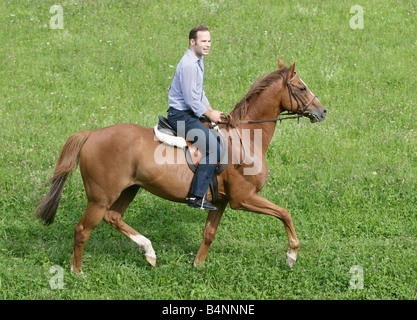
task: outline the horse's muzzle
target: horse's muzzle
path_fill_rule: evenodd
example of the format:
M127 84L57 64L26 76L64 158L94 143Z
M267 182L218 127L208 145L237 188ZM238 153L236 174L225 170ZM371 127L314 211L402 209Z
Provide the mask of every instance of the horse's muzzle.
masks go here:
M327 113L327 109L323 107L322 109L314 109L305 111L303 115L308 118L309 118L311 123L314 123L323 121L325 118Z

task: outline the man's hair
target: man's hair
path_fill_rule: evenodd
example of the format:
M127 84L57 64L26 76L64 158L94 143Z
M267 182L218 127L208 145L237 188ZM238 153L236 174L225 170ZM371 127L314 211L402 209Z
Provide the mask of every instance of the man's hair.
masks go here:
M197 33L200 31L209 31L208 27L203 25L199 25L190 30L189 37L189 42L192 39L196 41L197 39Z

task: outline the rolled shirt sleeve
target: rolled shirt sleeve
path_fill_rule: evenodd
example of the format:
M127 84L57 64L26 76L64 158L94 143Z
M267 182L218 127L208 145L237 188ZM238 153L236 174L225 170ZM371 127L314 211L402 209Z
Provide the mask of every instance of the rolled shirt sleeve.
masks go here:
M205 94L205 92L203 89L203 93L202 102L206 109L207 112L207 108L206 108L209 104L210 106L210 104ZM205 113L204 111L203 115Z

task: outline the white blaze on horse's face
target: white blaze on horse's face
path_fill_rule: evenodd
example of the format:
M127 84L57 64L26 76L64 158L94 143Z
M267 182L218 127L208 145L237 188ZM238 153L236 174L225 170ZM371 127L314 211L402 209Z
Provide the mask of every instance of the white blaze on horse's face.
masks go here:
M306 89L304 96L307 96L309 91L312 98L307 102L305 104L305 108L303 112L303 115L309 118L312 123L316 122L320 122L324 120L327 113L327 109L323 106L317 97L310 89L301 78L297 75L297 77L304 86Z
M314 94L311 90L299 76L299 79L310 92L311 95L314 96L315 96ZM319 100L316 95L316 99L318 102Z

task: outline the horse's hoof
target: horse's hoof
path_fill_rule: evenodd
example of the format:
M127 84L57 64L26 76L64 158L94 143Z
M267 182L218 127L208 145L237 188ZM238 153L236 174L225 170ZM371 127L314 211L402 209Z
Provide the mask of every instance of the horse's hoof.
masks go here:
M75 274L75 275L85 279L86 277L87 279L87 275L83 273L84 272L80 269L79 271L75 270L71 265L71 271L70 269L71 274Z
M194 265L194 268L198 269L203 268L204 264L204 261L202 262L196 259L194 262L193 267Z
M290 268L294 268L293 267L296 261L296 255L295 255L290 252L289 251L286 255L286 261Z
M146 260L154 267L156 266L156 258L151 257L147 256L145 256Z
M78 275L84 275L83 271L81 270L83 269L77 270L72 266L71 267L70 272L74 274L74 273Z

